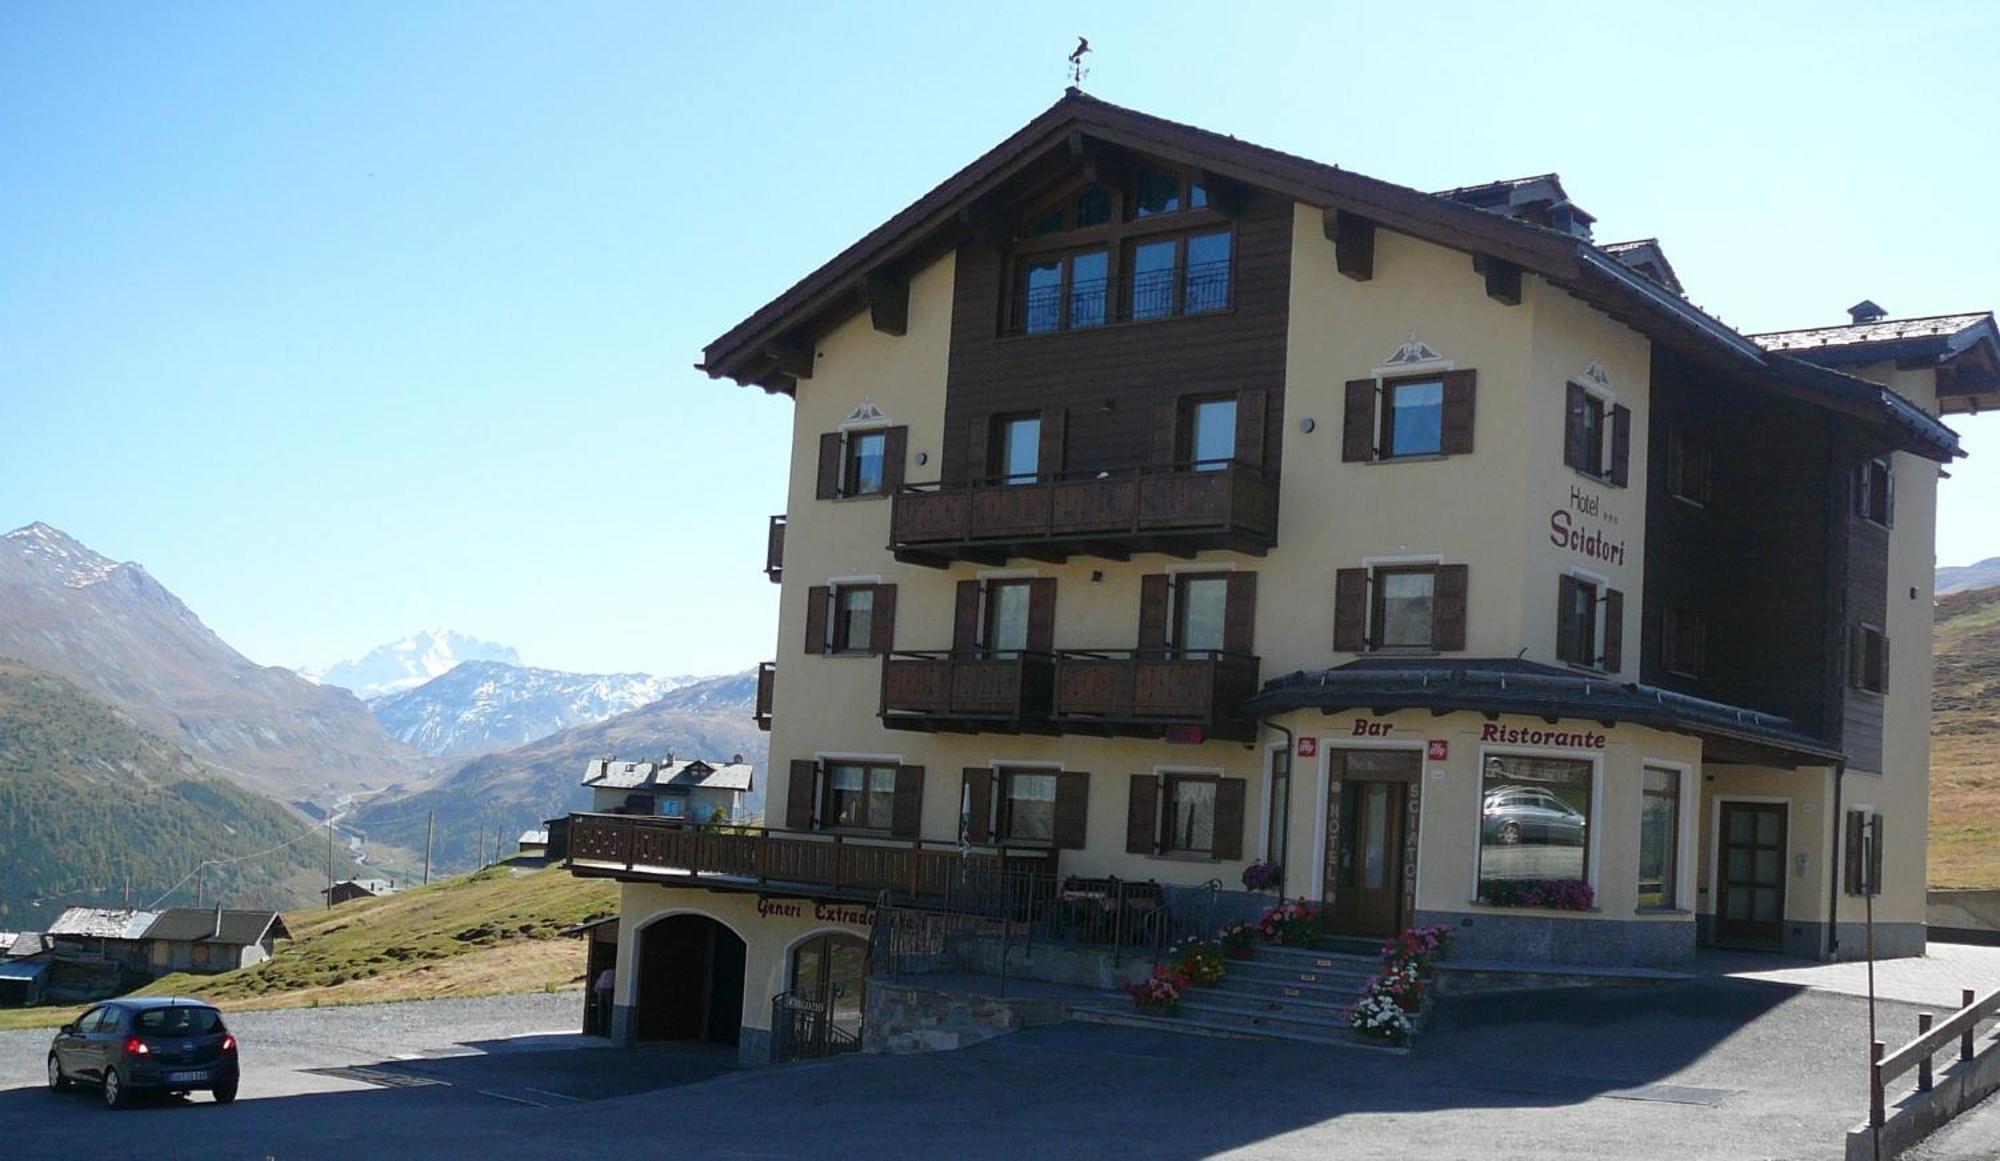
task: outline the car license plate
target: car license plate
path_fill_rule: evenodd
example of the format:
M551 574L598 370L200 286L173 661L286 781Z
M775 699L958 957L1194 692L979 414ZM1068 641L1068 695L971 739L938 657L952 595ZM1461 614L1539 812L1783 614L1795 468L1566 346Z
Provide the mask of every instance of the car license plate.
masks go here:
M167 1077L168 1083L181 1083L204 1082L208 1080L209 1074L204 1070L196 1070L192 1071L177 1071L168 1073Z

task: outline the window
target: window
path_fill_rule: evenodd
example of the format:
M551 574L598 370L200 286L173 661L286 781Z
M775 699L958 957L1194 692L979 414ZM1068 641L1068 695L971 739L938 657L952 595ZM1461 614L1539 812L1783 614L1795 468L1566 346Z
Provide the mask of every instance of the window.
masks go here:
M1223 650L1229 579L1226 575L1196 575L1180 574L1175 587L1174 643L1182 653Z
M986 608L984 646L988 653L1009 653L1027 650L1033 585L1027 580L989 581L986 586Z
M1038 480L1041 433L1041 420L1038 415L1003 418L998 422L999 475L1006 484L1031 484Z
M1711 499L1712 455L1707 442L1678 429L1669 433L1667 444L1667 483L1669 494L1678 499L1698 505L1706 505Z
M1700 678L1704 670L1707 632L1705 618L1695 610L1678 607L1668 607L1663 614L1661 661L1667 671L1690 678Z
M1611 405L1606 397L1574 382L1567 385L1564 439L1564 462L1579 472L1613 486L1623 487L1628 483L1631 419L1630 409L1622 405Z
M1593 764L1588 761L1489 754L1483 767L1478 876L1482 898L1491 884L1533 880L1588 880L1588 830L1592 806Z
M1183 183L1178 176L1157 171L1142 171L1138 181L1138 195L1135 202L1135 217L1145 217L1180 211L1183 207Z
M1376 569L1375 647L1402 647L1431 648L1433 639L1433 618L1436 574L1432 567Z
M1271 749L1269 817L1267 827L1266 859L1282 873L1286 865L1292 749L1288 743Z
M679 796L665 796L658 800L659 812L661 816L672 819L681 819L685 817L686 811L686 799Z
M1677 771L1647 766L1642 772L1642 803L1638 877L1638 907L1669 909L1677 906L1677 889L1681 774Z
M834 613L830 651L835 653L866 652L871 648L875 590L873 585L835 586L834 591Z
M1408 456L1441 454L1443 448L1442 437L1444 385L1441 380L1396 383L1385 386L1384 429L1381 442L1387 458Z
M1169 239L1138 244L1132 248L1129 266L1131 271L1128 299L1130 317L1136 321L1169 317L1175 312L1177 282L1176 263L1178 244L1176 240Z
M1074 224L1079 228L1105 224L1110 221L1113 215L1112 200L1109 192L1100 186L1092 186L1078 195L1074 204Z
M882 495L886 490L886 455L887 431L853 432L846 438L846 451L840 491L841 496Z
M1886 693L1888 658L1886 638L1879 627L1864 624L1857 627L1854 636L1852 664L1852 681L1856 688L1877 694Z
M1015 329L1032 334L1102 325L1108 318L1109 273L1109 252L1101 248L1072 253L1043 255L1022 261L1016 282Z
M1160 845L1161 851L1209 855L1214 851L1218 780L1212 776L1170 775L1165 778L1164 803L1166 814Z
M1886 459L1874 459L1863 462L1857 469L1856 498L1856 514L1883 527L1891 526L1893 521L1893 482L1891 466Z
M1595 580L1567 573L1559 578L1559 601L1556 651L1558 660L1577 666L1607 671L1622 669L1623 596L1620 591L1601 587Z
M192 947L192 962L198 965L205 965L209 962L210 948L206 943L197 942Z
M890 830L893 825L897 767L832 763L827 766L827 801L824 815L830 826L883 830Z
M1335 648L1348 653L1385 649L1464 650L1468 567L1448 564L1396 565L1363 569L1339 569L1335 580Z
M1186 313L1196 314L1225 309L1229 306L1232 236L1226 231L1191 235L1186 241L1184 300Z
M1185 413L1186 431L1185 441L1193 468L1198 471L1226 469L1236 455L1237 400L1233 397L1219 399L1198 400L1187 405Z
M1055 833L1055 808L1058 778L1057 773L1031 770L1002 770L1000 774L1002 795L999 833L1004 840L1053 844Z

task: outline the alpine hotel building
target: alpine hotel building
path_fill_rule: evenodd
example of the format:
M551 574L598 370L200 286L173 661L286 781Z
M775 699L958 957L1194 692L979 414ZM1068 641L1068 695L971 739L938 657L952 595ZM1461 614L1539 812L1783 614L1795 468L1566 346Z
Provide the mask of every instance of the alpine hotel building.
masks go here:
M1938 416L2000 405L2000 336L1989 313L1897 320L1862 302L1845 324L1770 335L1741 335L1690 302L1656 241L1602 244L1554 174L1428 194L1070 93L1052 108L707 346L703 370L794 401L788 512L773 520L768 575L783 585L776 662L765 669L758 712L772 732L768 831L706 846L659 822L580 814L572 824L572 869L622 881L616 1035L736 1040L746 1062L766 1058L775 995L811 992L853 1006L877 894L910 898L968 856L1173 886L1236 881L1252 859L1281 867L1283 895L1320 901L1330 930L1381 936L1420 922L1454 924L1460 957L1574 964L1668 963L1715 944L1821 958L1861 954L1863 828L1879 818L1877 952L1920 954L1924 922L1935 493L1959 442Z

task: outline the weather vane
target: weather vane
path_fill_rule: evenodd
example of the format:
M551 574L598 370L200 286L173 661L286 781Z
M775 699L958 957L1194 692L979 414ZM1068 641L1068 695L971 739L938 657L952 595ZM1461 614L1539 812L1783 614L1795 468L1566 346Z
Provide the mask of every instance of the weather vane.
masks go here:
M1089 71L1083 61L1084 55L1092 51L1086 37L1079 36L1077 45L1067 58L1069 63L1069 82L1072 87L1080 87L1084 79L1088 77Z

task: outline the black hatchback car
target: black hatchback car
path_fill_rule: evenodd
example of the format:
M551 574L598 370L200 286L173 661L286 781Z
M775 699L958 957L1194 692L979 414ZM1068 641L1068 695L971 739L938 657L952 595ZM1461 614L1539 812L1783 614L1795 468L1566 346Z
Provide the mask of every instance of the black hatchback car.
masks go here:
M240 1077L237 1044L216 1008L197 999L181 997L145 997L106 1001L87 1010L75 1021L58 1030L46 1063L50 1091L62 1091L79 1082L99 1086L106 1106L121 1109L140 1091L183 1094L196 1090L210 1091L219 1104L235 1100Z

